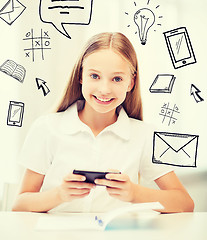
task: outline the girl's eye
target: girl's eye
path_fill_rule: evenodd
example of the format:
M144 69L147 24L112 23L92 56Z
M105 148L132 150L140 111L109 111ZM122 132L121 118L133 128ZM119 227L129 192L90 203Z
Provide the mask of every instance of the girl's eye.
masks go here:
M113 81L118 82L122 81L122 78L118 77L114 77Z
M100 77L96 74L91 74L90 76L92 77L90 78L97 79Z

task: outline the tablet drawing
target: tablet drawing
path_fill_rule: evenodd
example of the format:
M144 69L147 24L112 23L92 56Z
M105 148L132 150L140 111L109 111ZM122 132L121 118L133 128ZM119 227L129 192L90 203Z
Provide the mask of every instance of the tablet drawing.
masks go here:
M10 101L9 106L7 120L7 125L10 126L14 126L21 127L22 125L24 110L24 103L15 101Z
M170 56L172 62L175 69L180 68L186 66L190 64L196 63L196 59L194 53L189 36L186 28L185 27L181 27L176 29L168 31L163 33L166 41L167 46Z

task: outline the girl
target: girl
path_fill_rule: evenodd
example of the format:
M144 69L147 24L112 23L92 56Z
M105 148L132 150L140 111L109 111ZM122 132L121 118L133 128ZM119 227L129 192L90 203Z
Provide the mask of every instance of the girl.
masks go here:
M46 212L50 210L67 211L92 212L105 211L129 203L151 202L158 201L164 206L163 212L174 212L193 211L194 203L185 189L169 166L153 164L151 160L152 152L152 129L142 121L142 104L141 100L137 59L135 51L129 40L122 33L101 33L90 39L72 72L64 97L58 108L57 112L39 118L33 125L24 144L21 155L21 162L26 168L19 195L13 207L13 211L25 211ZM104 185L104 187L84 182L85 177L73 174L73 169L83 169L105 171L113 168L122 173L107 174L105 179L97 179L96 184ZM160 189L151 189L141 186L138 181L138 172L148 181L154 180Z

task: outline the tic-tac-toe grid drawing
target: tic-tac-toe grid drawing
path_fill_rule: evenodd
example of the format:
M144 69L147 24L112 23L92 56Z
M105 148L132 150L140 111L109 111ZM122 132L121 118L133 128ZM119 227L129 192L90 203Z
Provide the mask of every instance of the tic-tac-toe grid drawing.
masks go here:
M50 44L50 38L48 32L41 29L40 34L41 35L35 36L34 31L32 28L31 31L30 31L25 34L25 38L23 40L29 43L29 47L28 47L24 49L25 53L25 57L32 58L33 63L35 60L36 53L39 52L41 56L41 59L44 60L44 56L45 50L47 50L51 49Z
M163 116L162 124L163 123L166 121L168 121L168 127L171 124L175 124L175 123L177 119L176 113L177 114L179 114L180 113L178 108L176 104L174 104L174 105L171 109L170 104L171 103L164 103L159 114L159 115Z

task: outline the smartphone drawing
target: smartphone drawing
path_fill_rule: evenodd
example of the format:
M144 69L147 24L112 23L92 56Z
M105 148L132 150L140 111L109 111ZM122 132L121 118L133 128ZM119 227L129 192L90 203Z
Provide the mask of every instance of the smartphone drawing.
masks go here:
M12 101L10 101L8 112L7 121L7 125L12 126L14 126L21 127L22 125L24 110L24 103L20 102Z
M185 27L181 27L176 29L168 31L163 33L166 41L167 46L171 59L172 62L175 69L191 64L196 63L196 59L195 56L190 40L187 30Z

